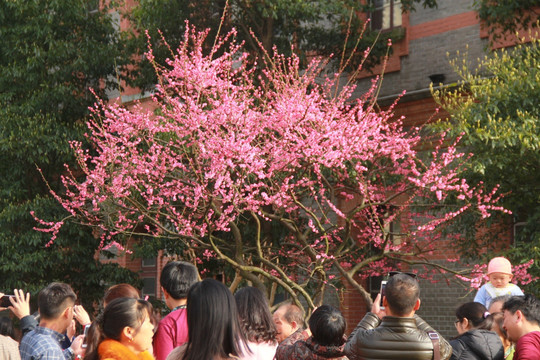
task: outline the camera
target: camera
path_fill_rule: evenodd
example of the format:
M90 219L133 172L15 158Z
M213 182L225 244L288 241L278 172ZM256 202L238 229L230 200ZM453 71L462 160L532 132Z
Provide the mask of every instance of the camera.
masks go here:
M0 307L8 307L12 305L12 304L10 300L11 297L14 297L14 295L3 295L0 299Z

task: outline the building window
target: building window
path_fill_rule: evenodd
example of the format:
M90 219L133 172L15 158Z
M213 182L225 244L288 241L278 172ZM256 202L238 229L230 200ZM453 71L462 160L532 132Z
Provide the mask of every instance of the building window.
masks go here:
M372 0L373 11L370 13L371 23L371 30L391 30L398 27L402 26L402 21L401 0Z
M156 265L156 258L154 257L152 258L143 258L142 261L142 267L155 267Z
M143 284L142 295L143 297L148 296L156 296L156 278L154 277L144 277L146 278L142 278Z

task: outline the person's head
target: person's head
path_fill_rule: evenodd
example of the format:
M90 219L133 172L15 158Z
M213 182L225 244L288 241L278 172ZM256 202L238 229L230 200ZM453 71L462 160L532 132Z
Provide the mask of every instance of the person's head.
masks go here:
M85 360L93 360L99 358L97 352L98 347L101 342L106 339L112 339L121 343L137 354L151 348L154 327L151 321L152 307L149 302L139 299L127 298L126 297L114 299L108 304L92 325L87 336L87 342L88 346L86 351Z
M199 277L197 269L193 264L182 261L172 261L165 265L161 272L160 279L161 286L165 293L166 298L170 296L173 300L185 299L191 286L199 280Z
M540 303L534 295L527 294L523 296L513 296L503 304L503 326L511 340L515 342L522 336L532 331L540 331Z
M0 316L0 335L11 337L12 339L16 339L15 333L12 320L8 317L6 316Z
M129 284L125 283L114 285L108 288L105 293L103 300L103 307L106 307L108 303L115 299L120 298L127 298L140 299L140 293L136 288Z
M419 300L420 290L417 279L409 274L403 273L397 273L389 278L385 288L385 295L383 302L387 308L387 314L400 317L405 317L412 316L416 310L420 307L420 298Z
M503 257L496 257L491 259L488 265L488 269L487 274L492 285L496 288L505 288L510 282L512 278L512 272L511 265L510 261Z
M256 342L276 342L276 330L267 300L262 291L254 287L245 287L238 290L235 294L235 298L240 318L243 331L249 341Z
M513 296L509 295L501 295L503 296L498 296L492 299L489 305L488 310L491 314L500 313L502 314L502 308L505 302L511 298Z
M493 331L497 333L502 342L505 349L506 350L511 344L511 342L506 331L503 326L504 317L502 312L496 312L491 314L492 318L493 316L493 321L491 331Z
M343 336L346 329L346 321L345 319L339 310L329 305L322 305L313 312L308 322L309 328L316 343L325 346L338 346L342 345L344 341Z
M456 320L455 324L457 330L460 335L472 329L482 329L491 330L493 322L493 318L482 303L474 302L469 302L461 305L455 310Z
M73 316L73 307L77 298L75 293L69 285L64 283L53 282L39 292L38 297L38 306L41 324L42 322L45 327L49 327L53 322L56 331L64 332L71 323Z
M204 359L227 358L231 355L238 356L242 354L241 344L247 342L242 332L237 308L234 297L228 288L220 282L213 279L206 279L200 282L196 282L190 289L187 296L187 309L188 341L183 359L187 360Z
M304 320L304 312L301 308L296 305L289 303L287 303L282 305L274 312L273 316L273 320L277 331L276 338L277 342L282 342L284 340L298 329L303 328Z

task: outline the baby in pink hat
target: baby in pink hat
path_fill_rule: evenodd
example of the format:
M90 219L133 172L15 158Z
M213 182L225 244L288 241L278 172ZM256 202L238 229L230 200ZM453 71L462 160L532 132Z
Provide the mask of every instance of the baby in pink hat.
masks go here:
M489 282L483 285L479 290L474 299L474 301L482 304L488 309L492 300L498 296L509 295L515 296L524 294L518 286L510 282L512 278L512 269L510 261L503 257L496 257L491 259L488 265L488 270L487 274L489 278Z

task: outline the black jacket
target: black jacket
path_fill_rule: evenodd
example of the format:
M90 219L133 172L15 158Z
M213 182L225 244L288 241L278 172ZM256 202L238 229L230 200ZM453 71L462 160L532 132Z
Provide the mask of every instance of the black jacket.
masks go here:
M504 360L504 350L503 345L498 335L494 332L487 330L477 329L473 329L450 341L450 343L453 349L451 360Z
M379 359L384 360L401 360L405 359L412 360L431 360L433 357L433 343L427 333L427 331L434 331L426 322L416 315L413 317L403 317L385 316L381 321L375 314L368 312L349 337L344 350L345 355L352 360L375 360ZM441 360L449 360L452 349L448 342L439 335L440 340L439 345Z

